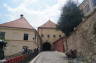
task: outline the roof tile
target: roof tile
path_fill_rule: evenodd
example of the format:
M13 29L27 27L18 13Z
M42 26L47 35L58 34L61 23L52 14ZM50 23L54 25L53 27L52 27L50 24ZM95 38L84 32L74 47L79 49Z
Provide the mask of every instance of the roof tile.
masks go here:
M40 28L56 28L56 24L49 20L47 20L49 21L39 27Z
M24 17L21 17L21 18L13 21L1 24L0 25L0 26L5 27L11 27L20 28L33 29L34 29L28 22Z

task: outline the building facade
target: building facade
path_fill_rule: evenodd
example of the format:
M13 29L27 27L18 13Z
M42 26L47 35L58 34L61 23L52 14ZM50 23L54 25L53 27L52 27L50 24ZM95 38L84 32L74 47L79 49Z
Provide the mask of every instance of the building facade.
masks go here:
M22 52L22 50L23 46L27 46L28 48L32 50L36 48L40 48L42 43L46 42L46 41L54 45L54 42L60 38L64 36L64 34L59 30L57 30L56 25L58 24L56 24L49 20L49 21L42 25L43 26L38 27L38 31L35 30L28 22L21 14L21 17L19 19L12 21L6 23L0 24L0 39L2 40L6 40L7 42L7 46L5 50L5 55L8 56L13 55L17 53Z
M87 16L91 14L92 14L92 13L96 8L96 0L85 0L80 4L79 8L80 6L80 8L83 12L85 16Z
M52 22L53 21L48 20L46 23L39 27L38 28L38 32L42 40L42 43L47 42L51 42L49 43L53 44L53 42L60 38L64 36L64 34L59 30L57 30L56 25L58 25Z
M0 24L0 39L5 40L6 40L8 44L7 45L6 49L5 50L5 55L7 56L15 54L22 51L22 47L25 46L26 46L30 49L33 50L31 49L38 48L40 43L37 43L40 41L38 37L37 31L31 26L23 16L20 17L22 18L13 21L2 24Z

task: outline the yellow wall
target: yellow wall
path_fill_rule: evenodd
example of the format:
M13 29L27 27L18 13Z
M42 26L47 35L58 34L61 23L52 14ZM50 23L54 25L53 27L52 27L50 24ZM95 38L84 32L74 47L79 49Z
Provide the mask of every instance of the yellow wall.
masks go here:
M39 46L40 47L41 42L40 38L42 39L42 42L48 41L49 42L52 44L53 42L60 38L59 36L60 34L62 38L64 35L61 31L54 29L39 29L39 32L34 31L36 30L24 29L12 28L8 28L0 27L0 32L5 32L5 40L7 40L7 44L8 42L7 47L5 50L5 55L7 56L12 55L21 51L22 51L22 47L24 46L28 46L30 48L28 49L33 49L38 47ZM24 40L24 33L28 33L29 35L28 39L29 38L28 40ZM40 37L39 38L39 34L41 36L42 33L44 36L45 37ZM36 40L33 40L34 37L35 39L35 33L36 35ZM50 35L49 39L48 37L47 34L48 35ZM53 37L54 34L56 37Z
M64 35L60 30L54 29L48 28L50 29L44 28L39 28L38 31L41 37L42 34L45 36L40 38L42 38L42 42L46 42L47 41L51 43L51 44L55 41L60 38L59 36L60 34L62 38ZM47 35L51 35L50 36L48 39ZM54 34L56 37L53 37Z
M8 40L23 40L24 38L24 33L27 33L29 35L28 40L29 41L35 41L33 39L35 36L35 31L33 30L22 29L18 29L14 28L16 29L12 28L0 28L0 32L5 32L5 39Z
M13 55L19 52L22 52L22 47L24 46L28 46L29 49L34 50L32 49L37 48L37 44L33 42L21 41L7 41L7 43L8 43L6 48L5 51L5 56L8 56Z
M33 49L38 47L37 42L36 43L37 39L35 40L36 39L33 40L34 37L35 39L35 33L36 31L35 30L25 29L12 28L8 28L0 27L0 32L5 32L5 40L6 40L8 44L7 43L7 48L5 50L5 55L10 56L8 55L12 55L21 51L22 50L22 46L27 46L30 48L28 49ZM28 40L24 40L24 33L28 33L28 37L29 35Z

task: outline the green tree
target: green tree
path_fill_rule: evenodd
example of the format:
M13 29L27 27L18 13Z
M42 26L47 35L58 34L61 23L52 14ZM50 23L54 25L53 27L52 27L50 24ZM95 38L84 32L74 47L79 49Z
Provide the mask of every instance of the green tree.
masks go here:
M68 1L66 5L64 5L63 9L62 7L62 12L58 22L57 28L59 29L63 32L64 32L66 36L69 36L76 26L77 27L81 22L83 17L83 13L82 12L77 5L77 4L72 1Z

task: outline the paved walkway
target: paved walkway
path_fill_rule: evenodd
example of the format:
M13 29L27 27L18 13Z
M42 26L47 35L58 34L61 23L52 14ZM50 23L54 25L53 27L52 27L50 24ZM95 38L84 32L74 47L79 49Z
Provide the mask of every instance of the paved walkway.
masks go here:
M74 59L67 59L65 54L60 52L52 51L45 51L47 52L43 52L39 53L33 60L32 56L29 57L24 60L25 61L19 62L22 63L87 63L85 62L79 61L82 59L77 58L73 60ZM4 63L4 61L0 61L0 63ZM30 62L30 60L31 60L31 61Z
M49 51L45 52L42 52L39 54L31 61L28 63L85 63L83 62L82 62L76 59L72 60L69 60L67 59L65 54L60 52L55 52L57 51L53 52L54 51L48 52Z
M54 51L48 52L49 51L45 52L42 52L39 54L30 62L28 63L68 63L68 59L67 61L66 58L64 57L66 57L64 53L56 52L52 52Z

